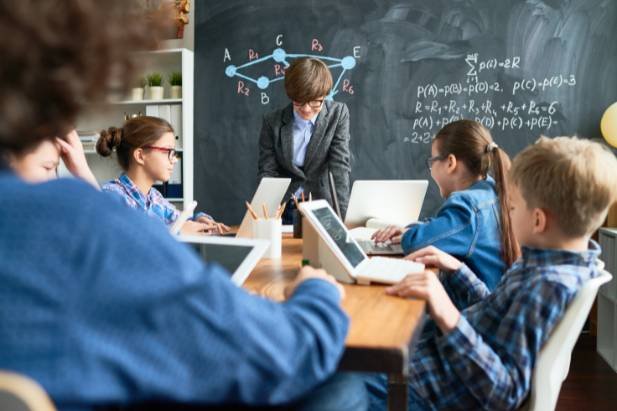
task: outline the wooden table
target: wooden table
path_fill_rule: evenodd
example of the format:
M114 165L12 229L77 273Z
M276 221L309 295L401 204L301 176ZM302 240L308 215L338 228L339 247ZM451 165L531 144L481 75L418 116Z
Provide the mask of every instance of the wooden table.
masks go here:
M388 398L388 410L407 410L407 388L408 360L415 338L419 334L425 315L425 301L409 300L388 296L384 292L384 286L375 286L345 285L346 296L342 305L351 320L349 332L345 344L346 348L339 366L340 370L388 373L389 377ZM278 301L282 301L284 287L295 277L302 259L302 240L284 237L283 241L282 260L262 259L245 282L244 287L253 292Z

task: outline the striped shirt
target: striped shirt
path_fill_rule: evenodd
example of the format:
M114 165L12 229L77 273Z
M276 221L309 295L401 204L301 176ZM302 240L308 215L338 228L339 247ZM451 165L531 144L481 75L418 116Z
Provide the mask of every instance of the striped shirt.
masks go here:
M431 320L428 332L424 332L410 361L409 383L412 397L419 397L428 409L443 410L512 410L518 408L529 392L532 373L538 353L554 328L565 313L566 309L584 282L599 275L597 260L600 250L597 243L591 241L586 252L523 248L521 258L508 270L492 293L466 266L454 273L440 275L447 292L459 301L464 301L466 306L455 329L444 336Z
M134 183L126 174L122 174L118 179L112 180L101 187L103 191L116 193L122 197L127 206L144 211L148 215L162 222L167 225L173 224L179 216L180 213L175 206L165 199L161 193L153 187L149 189L148 196L144 195ZM204 213L197 213L192 219L196 219L202 216L210 217Z

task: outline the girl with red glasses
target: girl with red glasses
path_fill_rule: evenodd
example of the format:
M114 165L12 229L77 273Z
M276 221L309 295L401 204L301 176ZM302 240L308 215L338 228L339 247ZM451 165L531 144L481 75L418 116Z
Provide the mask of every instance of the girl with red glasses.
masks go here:
M177 160L177 154L175 148L175 137L173 129L167 121L155 117L143 116L127 120L122 128L111 127L102 131L96 146L97 152L104 157L110 156L115 151L117 160L124 173L118 178L109 182L102 186L102 190L115 193L121 196L128 206L139 209L170 226L176 221L180 213L160 192L153 187L154 183L158 181L167 182L170 178ZM218 223L204 213L199 213L184 224L181 230L183 234L211 233L221 234L230 229L223 224Z

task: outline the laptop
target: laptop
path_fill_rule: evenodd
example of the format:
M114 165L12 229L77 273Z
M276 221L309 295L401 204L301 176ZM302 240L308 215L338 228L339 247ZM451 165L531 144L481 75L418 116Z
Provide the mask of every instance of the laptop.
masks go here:
M330 273L340 281L345 282L355 282L363 284L374 282L388 284L394 284L403 279L407 274L420 272L424 270L424 264L413 262L408 260L383 257L377 257L369 258L351 235L347 228L325 199L300 204L300 209L306 220L314 229L319 237L325 244L346 272L341 273L337 272Z
M176 220L171 226L169 230L172 235L178 235L181 229L185 222L193 216L193 213L197 205L197 201L192 201L180 214Z
M417 220L419 216L428 186L428 180L356 180L352 187L347 213L344 220L347 227L353 229L352 234L366 253L370 255L381 254L402 255L403 251L400 244L377 244L371 240L371 235L379 229L390 225L405 226Z
M270 213L274 212L282 202L284 197L291 182L291 178L277 178L263 177L250 203L253 210L262 210L264 203ZM248 210L244 216L235 237L246 238L252 238L252 218Z
M182 242L189 244L206 262L216 262L225 268L231 275L232 282L239 286L243 284L266 251L269 245L267 240L228 238L224 237L185 235L181 235L176 238Z

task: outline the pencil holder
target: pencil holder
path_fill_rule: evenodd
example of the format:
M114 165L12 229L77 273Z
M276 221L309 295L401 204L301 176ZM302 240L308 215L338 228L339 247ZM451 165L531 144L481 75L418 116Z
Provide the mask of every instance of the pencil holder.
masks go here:
M253 234L253 238L260 239L264 239L269 241L270 245L264 256L265 258L280 259L282 252L282 221L279 217L278 219L257 219L252 222Z
M302 216L301 212L297 209L295 209L294 208L292 217L293 225L293 238L302 238Z

